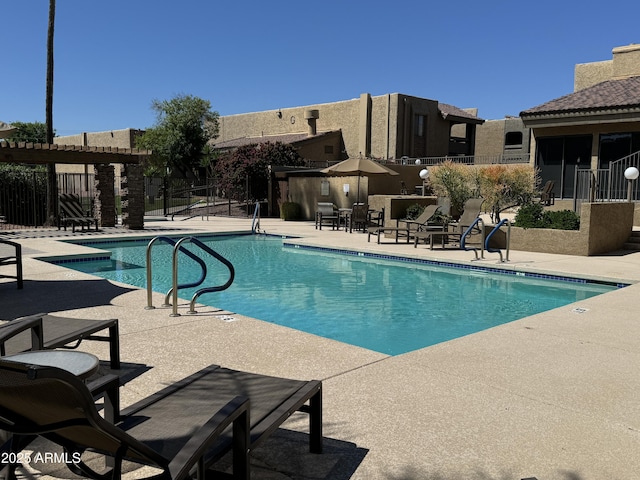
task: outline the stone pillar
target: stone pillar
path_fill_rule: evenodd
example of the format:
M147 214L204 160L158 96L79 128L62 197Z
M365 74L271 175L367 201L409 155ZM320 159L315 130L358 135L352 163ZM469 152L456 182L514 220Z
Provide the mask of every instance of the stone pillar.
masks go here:
M145 211L144 196L144 184L143 167L138 164L125 164L121 180L122 221L125 228L136 230L144 229L144 215Z
M114 183L115 179L114 170L114 166L106 164L96 164L94 167L95 176L94 177L95 193L94 214L98 220L99 224L103 227L114 227L116 224L116 215Z

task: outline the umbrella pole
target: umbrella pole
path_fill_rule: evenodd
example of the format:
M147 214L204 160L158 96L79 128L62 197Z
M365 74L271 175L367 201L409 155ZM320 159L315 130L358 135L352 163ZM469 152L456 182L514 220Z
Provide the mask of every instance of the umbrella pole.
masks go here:
M360 190L360 175L358 175L357 192L357 199L356 203L360 204L359 200Z

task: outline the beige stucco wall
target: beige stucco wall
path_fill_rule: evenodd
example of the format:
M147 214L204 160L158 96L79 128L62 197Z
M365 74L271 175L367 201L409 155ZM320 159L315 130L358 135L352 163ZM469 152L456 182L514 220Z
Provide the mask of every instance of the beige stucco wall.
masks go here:
M621 249L630 236L633 228L634 204L624 202L620 203L583 203L581 207L580 224L580 231L570 231L550 229L525 229L511 226L510 248L514 250L588 256L601 254ZM501 235L503 243L505 237Z
M498 155L503 153L504 148L505 120L490 120L477 127L477 132L475 148L475 156L494 155Z
M440 114L437 101L394 93L385 95L373 96L365 94L350 100L220 117L220 135L217 141L222 142L244 137L259 137L297 133L307 133L309 129L303 113L308 110L318 110L319 116L316 122L317 132L323 132L341 130L344 143L344 158L361 156L385 159L396 159L405 156L443 156L448 153L450 122L443 119ZM415 136L415 115L425 115L425 126L424 149L420 149L419 140Z
M612 78L613 66L613 60L606 60L608 61L592 62L590 63L576 64L574 70L574 92L584 89Z
M574 92L607 80L625 78L640 75L640 44L632 44L627 46L616 47L612 51L612 60L603 61L578 64L575 66L574 87Z

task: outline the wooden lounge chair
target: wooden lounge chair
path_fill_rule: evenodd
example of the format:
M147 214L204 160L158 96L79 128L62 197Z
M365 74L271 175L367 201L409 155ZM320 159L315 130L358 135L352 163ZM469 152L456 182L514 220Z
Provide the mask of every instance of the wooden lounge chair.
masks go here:
M60 194L59 201L60 212L59 216L58 229L62 226L66 232L67 224L71 224L73 233L75 230L76 226L80 226L83 231L85 227L90 230L91 225L95 225L96 232L98 229L98 219L93 217L87 212L83 211L79 196L74 194Z
M0 428L13 434L11 449L14 458L34 435L39 435L63 447L70 460L66 464L70 470L84 478L107 479L121 479L123 459L162 470L161 476L156 470L147 478L180 479L192 478L191 474L197 472L198 478L205 478L205 472L211 463L207 458L210 449L223 441L233 452L233 468L235 478L249 479L248 451L249 435L249 401L246 397L220 395L200 383L201 377L193 376L168 387L123 411L115 425L104 419L97 411L93 396L88 387L76 376L59 368L38 366L0 360ZM111 468L106 472L97 472L83 461L82 454L85 450L104 454ZM15 463L8 462L0 467L7 467L7 479L15 479ZM227 441L222 434L233 423L233 437ZM117 376L110 375L112 381L117 382Z
M333 229L337 229L339 225L338 223L339 219L338 213L335 209L333 203L327 202L318 202L317 207L315 221L315 228L321 230L323 224L331 224Z
M99 320L70 318L54 316L42 313L7 321L0 321L0 356L9 355L30 350L64 348L77 348L83 340L102 341L109 342L110 358L110 368L115 369L120 369L119 327L117 319ZM98 334L108 330L108 334ZM35 336L39 336L40 340L34 340ZM39 327L41 332L37 333Z
M22 290L23 286L22 252L22 246L18 243L7 240L0 239L0 266L15 265L16 267L16 275L0 274L0 278L9 278L17 280L17 288Z
M19 434L38 434L63 446L70 452L93 451L114 457L114 478L119 478L119 468L123 459L158 466L166 472L162 478L186 478L197 462L199 474L209 468L230 449L234 451L233 477L247 479L250 475L247 453L257 447L296 410L310 414L310 449L312 453L322 453L322 390L320 381L300 381L255 374L227 369L212 365L123 410L119 422L114 427L98 416L84 385L74 377L57 369L37 367L16 367L0 361L0 428ZM84 464L76 464L81 475L97 478ZM222 427L234 422L234 431L221 434ZM36 379L43 382L42 388L28 388ZM58 414L70 416L64 422L56 423ZM250 422L246 418L248 404L246 398L251 406ZM183 466L172 458L189 459ZM13 425L2 422L2 416L12 421ZM47 412L46 417L37 413L42 409ZM28 408L21 408L22 402L30 404ZM198 454L184 450L192 447ZM16 404L16 397L23 401Z

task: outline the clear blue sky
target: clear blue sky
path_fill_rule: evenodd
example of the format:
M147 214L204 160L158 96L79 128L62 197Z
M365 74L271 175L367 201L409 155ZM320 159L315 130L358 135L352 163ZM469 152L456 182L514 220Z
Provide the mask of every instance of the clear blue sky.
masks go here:
M500 119L572 92L574 64L609 60L614 47L640 42L640 1L616 0L595 4L578 1L547 0L530 2L461 0L456 2L413 0L325 0L313 3L302 0L184 0L180 2L160 0L57 0L55 32L54 125L58 135L128 128L144 129L153 125L156 119L150 106L153 99L167 100L179 94L193 95L211 101L212 109L226 115L347 100L366 92L374 95L400 93L437 100L463 108L476 107L483 119ZM45 122L46 45L48 0L16 0L1 3L0 121Z

